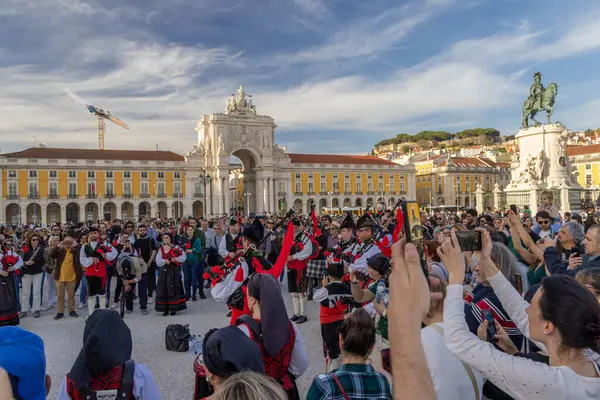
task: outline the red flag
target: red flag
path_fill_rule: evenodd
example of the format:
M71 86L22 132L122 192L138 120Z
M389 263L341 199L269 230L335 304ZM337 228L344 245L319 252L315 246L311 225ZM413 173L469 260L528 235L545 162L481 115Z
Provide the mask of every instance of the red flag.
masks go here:
M283 243L281 251L275 263L272 268L268 271L265 272L272 275L277 279L278 279L286 264L289 256L294 239L294 227L292 221L289 221Z
M318 229L318 224L316 215L314 209L314 207L311 212L311 216L313 227L313 232L312 237L319 237L321 234L319 227Z
M396 225L394 230L392 236L393 243L396 243L399 239L403 228L404 222L404 217L403 212L401 208L398 208L396 215Z

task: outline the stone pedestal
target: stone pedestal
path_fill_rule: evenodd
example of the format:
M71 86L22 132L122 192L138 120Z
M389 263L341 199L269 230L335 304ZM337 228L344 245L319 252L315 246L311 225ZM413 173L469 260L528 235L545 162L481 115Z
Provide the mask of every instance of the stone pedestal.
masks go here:
M562 211L573 210L570 206L576 206L569 201L572 197L569 192L579 194L581 188L577 181L576 175L566 152L566 144L571 134L562 123L554 123L521 129L515 137L518 141L519 155L513 159L511 175L511 181L505 190L507 204L515 204L522 207L528 205L534 213L537 208L539 193L544 190L551 190L555 192L555 199L560 200Z

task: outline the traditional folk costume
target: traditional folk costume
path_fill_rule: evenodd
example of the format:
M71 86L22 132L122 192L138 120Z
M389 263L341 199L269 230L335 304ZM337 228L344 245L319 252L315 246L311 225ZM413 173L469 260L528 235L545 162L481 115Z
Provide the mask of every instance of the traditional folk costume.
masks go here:
M300 333L295 324L288 319L285 306L277 279L269 274L253 274L248 281L248 294L258 301L260 309L261 320L254 319L249 316L243 316L235 324L259 346L263 357L265 374L280 383L288 395L288 399L295 400L301 399L296 384L296 379L304 373L308 367L308 356Z
M257 344L239 329L233 325L217 329L211 329L205 335L202 342L202 353L195 359L194 368L196 375L196 380L194 400L203 400L214 393L208 386L206 370L215 376L226 379L237 373L245 371L252 371L264 375L264 364L261 351Z
M307 321L305 310L305 306L307 301L306 294L306 284L307 278L306 274L307 264L309 259L313 253L313 245L310 236L304 231L300 231L295 237L290 254L293 260L287 262L288 271L287 275L288 283L288 290L292 298L294 313L290 320L294 322L303 323ZM295 226L300 226L301 222L298 218L292 221Z
M323 346L324 356L326 360L326 372L332 371L341 365L341 351L339 341L339 329L349 308L349 304L353 303L353 297L350 287L340 280L344 275L344 268L342 264L336 263L330 263L327 268L327 275L335 280L331 281L324 287L317 290L314 295L314 300L320 303L320 313L321 333L323 341Z
M244 315L252 315L247 303L247 278L254 273L260 273L271 274L277 278L283 269L283 263L278 262L275 267L264 257L263 253L254 248L250 248L245 254L236 261L231 262L232 265L216 266L211 268L210 272L205 273L204 278L210 280L212 288L211 294L216 301L220 302L224 302L230 307L232 312L230 325L234 325L238 318ZM256 246L262 239L264 235L264 228L258 219L255 219L254 223L244 229L243 236L253 243ZM291 242L281 250L286 257L290 250Z
M8 271L9 268L13 268L16 270L9 273L7 277L0 276L0 326L19 325L19 301L17 293L17 287L18 283L16 275L23 264L22 258L11 250L5 249L4 253L0 253L0 271Z
M150 371L145 365L136 363L131 359L133 344L130 330L115 310L99 310L91 315L86 322L82 348L70 371L61 384L57 400L83 400L92 398L134 400L134 399L157 400L161 398L160 393Z
M229 260L229 253L235 253L242 248L242 237L240 234L232 235L228 230L219 244L218 253L227 263ZM230 218L230 225L237 225L238 221L234 218Z
M165 316L169 314L174 315L179 311L187 309L186 302L185 292L181 277L181 265L186 259L186 255L179 247L168 244L163 244L156 254L156 263L160 270L157 285L157 292L155 304L155 311L162 312Z
M101 244L97 241L93 242L89 242L80 249L80 263L86 274L86 282L88 311L90 316L94 311L96 303L94 297L98 299L101 310L106 308L107 299L106 298L107 268L111 267L119 252L109 243ZM98 258L98 263L94 263L93 258Z

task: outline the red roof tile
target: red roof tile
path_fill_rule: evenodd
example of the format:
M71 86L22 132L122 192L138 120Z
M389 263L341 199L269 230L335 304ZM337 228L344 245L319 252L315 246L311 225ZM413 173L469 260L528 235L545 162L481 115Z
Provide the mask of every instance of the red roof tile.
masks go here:
M568 156L573 156L589 154L596 154L600 153L600 144L592 144L594 145L578 146L568 146L567 148L567 152Z
M291 163L308 164L352 164L375 165L391 165L398 166L398 164L392 162L375 156L344 155L320 154L307 154L289 153L288 155L291 159Z
M494 168L497 166L496 163L491 160L486 158L470 157L451 157L450 160L453 165L460 167L485 167ZM448 161L444 161L438 166L448 166Z
M17 152L2 154L0 156L8 158L48 159L71 159L104 160L155 161L184 161L184 157L171 151L153 151L131 150L110 150L88 149L56 148L49 148L33 147Z

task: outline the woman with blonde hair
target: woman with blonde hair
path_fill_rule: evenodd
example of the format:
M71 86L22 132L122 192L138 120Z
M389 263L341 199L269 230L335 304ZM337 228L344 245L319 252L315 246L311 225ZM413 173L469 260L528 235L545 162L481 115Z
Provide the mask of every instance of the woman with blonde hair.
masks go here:
M228 400L233 399L256 400L287 400L288 397L280 385L271 378L261 374L254 372L247 371L238 373L232 376L224 382L221 388L213 397L214 400Z

